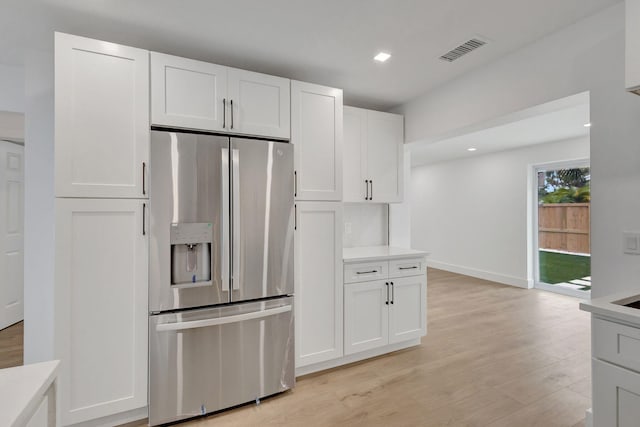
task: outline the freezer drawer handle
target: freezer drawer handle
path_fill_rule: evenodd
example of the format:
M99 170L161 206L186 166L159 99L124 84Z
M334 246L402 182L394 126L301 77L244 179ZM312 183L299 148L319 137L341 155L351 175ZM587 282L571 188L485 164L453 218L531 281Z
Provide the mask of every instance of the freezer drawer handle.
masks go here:
M241 322L249 320L259 319L291 311L292 307L290 304L285 306L279 307L262 311L253 312L237 315L217 318L183 322L160 324L156 325L156 331L160 332L175 331L215 326Z

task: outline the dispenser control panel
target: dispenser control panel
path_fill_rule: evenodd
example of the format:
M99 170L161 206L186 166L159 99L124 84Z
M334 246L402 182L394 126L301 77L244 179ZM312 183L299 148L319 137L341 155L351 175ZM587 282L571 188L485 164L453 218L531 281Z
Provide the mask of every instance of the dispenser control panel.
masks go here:
M212 242L213 231L213 227L211 223L171 223L170 239L171 245L182 244L187 244L208 243Z

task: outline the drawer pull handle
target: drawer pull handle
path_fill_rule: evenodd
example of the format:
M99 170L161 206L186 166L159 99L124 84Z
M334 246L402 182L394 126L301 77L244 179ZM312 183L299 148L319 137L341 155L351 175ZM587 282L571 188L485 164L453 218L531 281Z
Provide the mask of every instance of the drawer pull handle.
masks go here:
M359 275L362 274L367 274L376 273L379 271L375 270L370 270L372 271L357 272L355 273Z
M416 269L419 267L415 266L411 266L413 267L399 267L399 270L405 270Z

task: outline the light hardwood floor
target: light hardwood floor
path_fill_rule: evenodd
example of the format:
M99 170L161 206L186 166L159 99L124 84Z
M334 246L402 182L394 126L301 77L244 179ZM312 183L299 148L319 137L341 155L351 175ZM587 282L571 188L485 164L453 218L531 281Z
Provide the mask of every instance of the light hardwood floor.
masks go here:
M428 274L428 333L420 346L370 360L299 378L294 390L264 401L258 406L250 405L184 424L185 427L262 426L457 426L523 427L529 426L560 427L584 426L585 410L590 407L590 324L588 314L578 310L578 299L536 290L525 290L437 270L429 269Z
M0 369L5 368L23 365L23 322L19 322L0 331Z

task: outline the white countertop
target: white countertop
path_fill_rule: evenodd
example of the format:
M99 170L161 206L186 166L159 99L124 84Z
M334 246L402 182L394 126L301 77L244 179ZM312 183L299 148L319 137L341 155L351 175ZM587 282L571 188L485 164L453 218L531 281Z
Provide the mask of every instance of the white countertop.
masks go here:
M632 324L640 327L640 309L624 306L624 304L640 300L640 295L636 292L625 292L603 297L580 303L580 310L591 312L593 314L602 316Z
M0 426L24 426L36 411L46 391L56 378L59 361L49 361L35 364L3 369L0 370Z
M363 247L343 248L343 262L348 263L366 261L380 259L397 259L415 257L423 257L429 255L429 252L403 248L388 246L367 246Z

